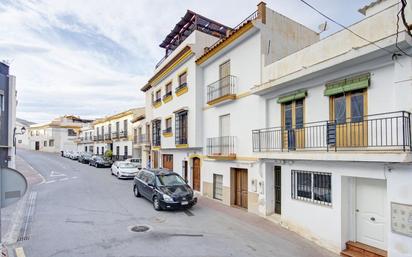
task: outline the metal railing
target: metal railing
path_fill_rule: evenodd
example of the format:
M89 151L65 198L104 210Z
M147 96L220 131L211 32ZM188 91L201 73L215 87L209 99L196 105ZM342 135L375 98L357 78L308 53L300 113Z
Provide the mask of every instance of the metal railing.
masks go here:
M155 99L152 103L152 105L157 105L155 104L161 103L162 99L160 97L159 99Z
M405 111L393 112L370 115L337 121L324 121L305 123L293 128L279 127L252 130L253 152L282 151L307 150L338 151L368 151L372 150L377 151L411 151L411 128L410 113Z
M127 137L128 132L126 130L124 131L120 131L119 136L120 138L124 138Z
M231 75L222 78L215 82L214 82L207 86L207 102L209 102L224 96L228 95L235 94L235 83L236 77Z
M164 133L171 133L172 131L172 129L173 128L169 127L165 129L161 132Z
M187 83L186 82L181 84L177 87L176 86L175 93L176 93L182 89L186 87L187 87Z
M236 137L232 136L225 136L221 137L207 138L207 154L210 156L235 156L236 154Z
M119 137L119 133L117 130L116 132L112 132L112 139L118 139Z
M105 141L106 140L110 140L111 138L111 133L105 133L104 136Z
M137 143L140 144L149 144L149 139L146 134L139 134L141 135L137 135Z
M170 96L172 96L172 91L168 92L166 92L164 96L162 98L163 100Z

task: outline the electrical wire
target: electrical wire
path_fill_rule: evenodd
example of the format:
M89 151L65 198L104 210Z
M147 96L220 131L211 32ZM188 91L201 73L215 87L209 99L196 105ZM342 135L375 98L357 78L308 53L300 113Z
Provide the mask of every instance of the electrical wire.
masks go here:
M386 49L381 47L374 42L373 42L362 36L358 34L342 24L338 22L326 15L316 8L304 0L298 0L303 3L318 13L322 16L334 23L346 30L350 32L358 37L371 44L382 50L383 50L392 55L392 56L397 54Z

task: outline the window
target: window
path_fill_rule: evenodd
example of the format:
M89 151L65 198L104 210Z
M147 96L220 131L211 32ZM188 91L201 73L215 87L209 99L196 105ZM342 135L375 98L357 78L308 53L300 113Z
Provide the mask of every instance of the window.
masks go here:
M364 96L362 92L355 93L351 94L351 121L354 122L361 122L363 121L364 111Z
M172 118L170 117L169 119L168 117L165 121L165 126L166 124L165 128L166 126L165 132L168 133L172 132Z
M213 198L215 199L222 200L223 196L223 175L213 174Z
M49 145L50 147L54 147L54 140L52 139L49 140Z
M299 129L299 128L303 128L304 118L303 99L300 99L295 101L295 116L296 114L295 123L295 127Z
M119 159L120 151L120 146L116 146L116 158Z
M175 139L175 143L178 144L187 144L187 121L188 115L187 111L183 111L176 113L175 124L175 135L176 133Z
M344 124L346 121L346 100L344 95L342 95L334 98L334 111L335 119L337 124Z
M96 153L99 154L99 147L96 147Z
M76 136L77 134L74 129L68 129L68 136Z
M179 76L179 87L182 87L187 86L187 73L185 72L180 75Z
M152 124L152 142L153 146L160 146L161 140L160 142L161 125L161 121L159 120L154 120Z
M44 147L47 147L47 141L44 141Z
M172 95L172 82L168 82L170 83L166 84L166 91L165 96L169 96Z
M157 102L161 100L161 90L157 90L159 91L156 91L156 97L155 102Z
M331 192L331 174L327 173L304 171L292 170L291 177L291 182L292 188L291 193L292 199L303 200L325 205L332 205Z
M124 158L127 159L128 155L128 146L124 146Z
M124 120L123 124L124 128L124 134L126 137L128 130L128 120Z
M22 142L22 140L18 140L18 143L21 144Z
M0 94L0 105L1 111L2 113L5 109L5 99L3 94Z

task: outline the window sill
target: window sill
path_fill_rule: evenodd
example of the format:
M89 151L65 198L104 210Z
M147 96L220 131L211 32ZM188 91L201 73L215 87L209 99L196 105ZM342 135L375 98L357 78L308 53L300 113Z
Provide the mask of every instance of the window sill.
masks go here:
M188 148L188 144L176 144L176 148Z
M156 108L160 107L162 104L162 102L160 101L153 103L153 107Z
M189 87L185 86L181 88L175 92L176 96L180 96L187 92L188 92L188 88Z
M163 103L165 103L169 102L173 99L172 95L170 95L168 96L163 98Z
M173 133L171 132L164 132L163 135L165 137L172 137L173 135Z

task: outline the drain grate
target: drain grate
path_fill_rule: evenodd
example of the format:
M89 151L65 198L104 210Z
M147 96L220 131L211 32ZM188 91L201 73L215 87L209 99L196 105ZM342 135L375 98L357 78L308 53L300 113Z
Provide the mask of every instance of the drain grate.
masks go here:
M28 199L27 208L24 216L24 220L22 226L20 230L20 233L17 240L18 242L30 240L31 228L31 224L33 220L34 214L35 205L37 196L37 192L31 192Z
M137 226L132 226L130 229L130 231L135 232L146 232L151 229L149 228L151 227L144 225L135 225Z

